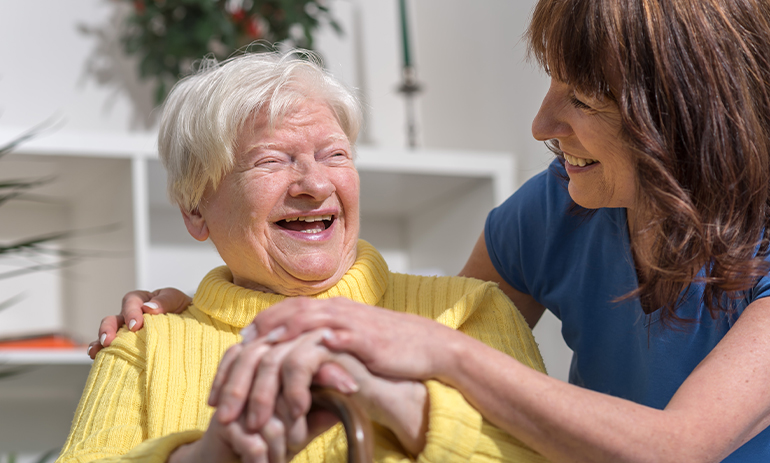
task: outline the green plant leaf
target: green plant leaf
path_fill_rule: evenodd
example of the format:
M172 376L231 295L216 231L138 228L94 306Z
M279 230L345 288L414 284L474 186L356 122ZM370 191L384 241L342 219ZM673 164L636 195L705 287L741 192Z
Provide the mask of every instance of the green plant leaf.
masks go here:
M19 366L17 367L12 367L4 370L0 370L0 379L7 378L19 375L25 373L33 368L29 366Z
M47 178L43 179L29 180L18 179L14 179L4 180L0 181L0 189L12 188L13 189L27 189L37 187L49 182L53 179L51 178Z
M341 26L335 19L331 18L330 18L328 22L335 32L336 33L340 36L345 36L345 34L344 30Z
M20 302L26 298L26 293L22 292L0 303L0 311L4 310Z
M21 144L48 130L55 128L61 121L61 119L56 117L52 117L33 127L26 132L14 139L4 145L0 145L0 157L4 156L16 148Z
M34 462L35 463L45 463L50 460L54 457L58 456L59 450L55 449L52 449L43 454L39 459Z
M0 246L0 255L20 250L26 248L30 248L43 243L59 240L72 236L73 232L68 231L35 236L37 237L27 238L17 241L5 246Z

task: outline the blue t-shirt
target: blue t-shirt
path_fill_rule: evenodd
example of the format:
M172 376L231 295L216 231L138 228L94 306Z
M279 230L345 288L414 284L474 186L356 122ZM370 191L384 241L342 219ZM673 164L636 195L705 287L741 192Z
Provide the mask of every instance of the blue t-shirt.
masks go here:
M660 310L648 315L644 313L637 298L616 301L639 286L631 252L624 208L605 208L589 211L576 212L567 190L564 168L555 160L549 168L526 183L504 203L489 214L485 228L487 250L494 266L503 279L516 289L531 296L555 314L562 321L562 334L567 344L574 351L569 377L570 383L662 410L683 382L696 366L720 341L750 302L770 294L770 277L765 276L746 294L734 316L721 315L714 321L701 301L703 286L693 284L677 314L696 321L685 325L666 326L659 320ZM770 462L770 427L730 455L724 462Z

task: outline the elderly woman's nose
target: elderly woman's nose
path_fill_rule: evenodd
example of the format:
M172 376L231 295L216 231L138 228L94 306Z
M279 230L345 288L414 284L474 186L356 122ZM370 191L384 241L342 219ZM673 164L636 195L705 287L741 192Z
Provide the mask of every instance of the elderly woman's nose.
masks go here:
M540 141L545 141L556 138L562 138L568 136L573 132L568 122L564 118L564 112L569 109L568 96L563 88L559 85L552 82L551 86L548 91L543 100L540 108L532 123L531 129L533 137Z
M289 194L294 197L305 195L310 196L318 200L322 200L328 197L335 191L335 187L329 175L328 168L312 161L310 162L301 162L296 165L297 177L289 188Z

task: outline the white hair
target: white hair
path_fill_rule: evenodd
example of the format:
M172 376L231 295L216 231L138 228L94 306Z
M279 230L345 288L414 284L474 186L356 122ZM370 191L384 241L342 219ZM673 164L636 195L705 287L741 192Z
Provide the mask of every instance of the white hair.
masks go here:
M323 100L330 108L352 146L355 142L362 123L362 109L358 99L350 90L323 69L317 56L308 51L296 51L287 52L253 53L235 57L219 63L212 59L204 60L196 73L178 82L167 97L163 110L158 139L159 155L168 175L168 192L170 199L189 212L197 208L208 184L216 189L220 181L233 167L237 147L237 140L242 128L252 116L265 115L270 128L275 127L282 119L309 99Z

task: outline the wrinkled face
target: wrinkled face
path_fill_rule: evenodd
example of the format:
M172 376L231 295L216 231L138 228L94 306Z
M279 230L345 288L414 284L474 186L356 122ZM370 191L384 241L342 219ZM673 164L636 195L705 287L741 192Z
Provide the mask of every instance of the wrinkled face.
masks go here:
M355 261L359 226L359 181L350 144L331 110L322 102L312 100L284 118L280 126L271 131L267 129L265 117L254 117L239 136L234 169L225 176L216 190L207 189L197 211L185 215L185 221L191 234L198 239L210 237L225 262L233 272L235 284L248 288L288 295L311 295L325 290L337 283Z
M569 85L552 78L550 88L532 125L533 137L542 141L556 139L564 154L566 170L569 177L569 195L579 206L592 209L603 207L622 207L633 209L636 201L636 177L630 148L622 141L620 115L616 103L579 94Z

